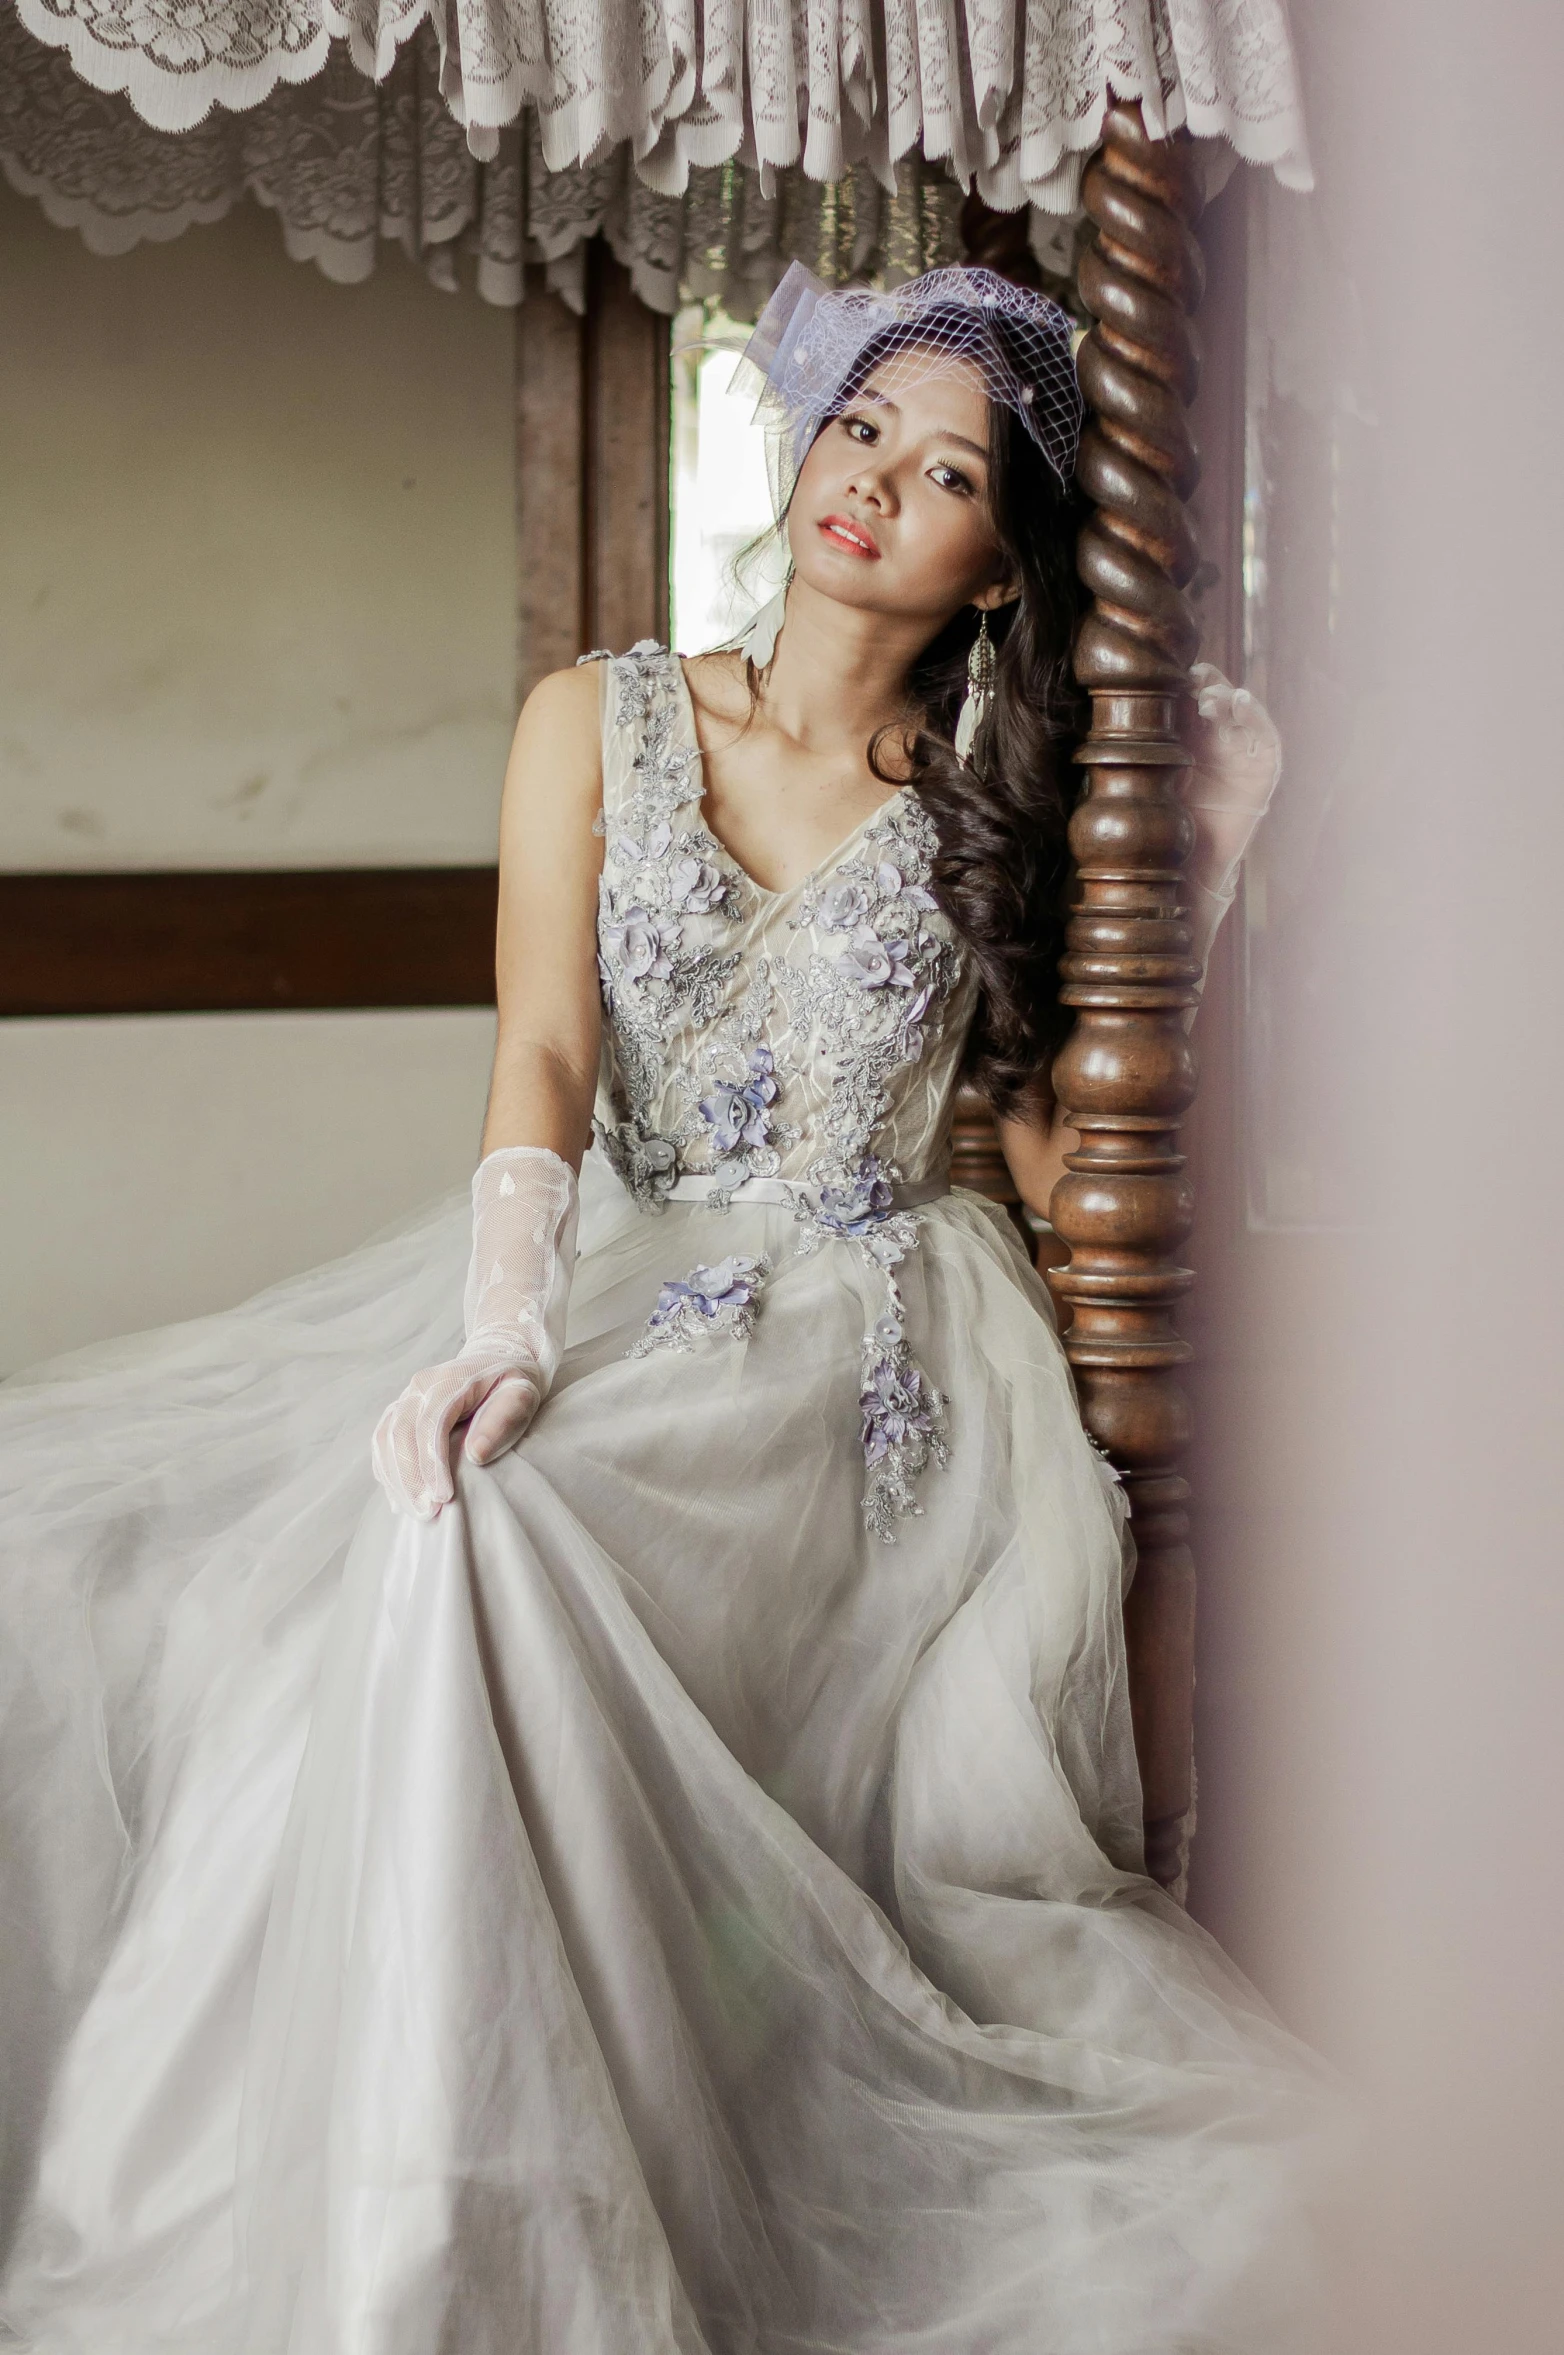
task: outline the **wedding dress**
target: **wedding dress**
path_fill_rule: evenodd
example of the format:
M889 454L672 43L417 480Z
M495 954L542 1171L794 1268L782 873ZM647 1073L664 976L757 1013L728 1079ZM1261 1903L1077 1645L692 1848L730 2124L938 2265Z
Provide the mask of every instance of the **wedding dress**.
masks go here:
M47 2355L691 2355L1269 2355L1306 2342L1307 2188L1333 2130L1326 2079L1201 1931L1143 1875L1120 1614L1125 1558L1119 1490L1083 1431L1045 1296L1003 1214L946 1183L953 1092L976 981L929 889L930 824L903 790L791 891L762 890L704 826L692 705L678 660L644 646L604 665L603 1076L563 1365L524 1441L490 1468L460 1463L456 1502L428 1523L392 1512L370 1477L370 1430L401 1382L460 1340L465 1202L220 1316L70 1359L0 1391L5 1637L6 2048L11 2184L30 2189L2 2309L15 2344Z

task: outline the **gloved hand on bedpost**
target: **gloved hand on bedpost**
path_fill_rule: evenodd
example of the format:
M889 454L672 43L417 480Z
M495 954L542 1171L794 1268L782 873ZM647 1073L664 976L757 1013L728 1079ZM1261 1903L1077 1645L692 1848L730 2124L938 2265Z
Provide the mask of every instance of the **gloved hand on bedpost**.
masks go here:
M1199 663L1190 672L1195 707L1184 737L1195 763L1185 774L1182 798L1196 825L1196 842L1183 880L1189 900L1193 949L1202 966L1201 988L1217 932L1234 900L1243 859L1272 796L1282 766L1280 736L1263 705L1247 689L1235 688L1212 663Z
M431 1519L454 1494L450 1441L459 1424L468 1420L464 1451L474 1463L490 1463L519 1441L549 1390L563 1352L566 1314L576 1251L578 1192L575 1174L564 1160L544 1147L507 1147L487 1155L473 1177L473 1248L465 1294L466 1342L454 1360L418 1372L382 1418L373 1437L374 1473L394 1505L420 1519Z

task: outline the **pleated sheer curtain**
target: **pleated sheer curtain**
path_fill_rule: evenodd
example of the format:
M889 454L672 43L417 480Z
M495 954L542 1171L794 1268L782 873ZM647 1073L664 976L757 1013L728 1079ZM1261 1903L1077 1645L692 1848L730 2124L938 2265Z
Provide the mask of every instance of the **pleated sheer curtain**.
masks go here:
M368 275L380 244L393 241L453 286L467 257L479 293L500 304L520 301L528 263L578 303L585 242L603 234L652 308L709 296L735 316L751 315L794 257L829 278L901 279L956 255L963 188L1003 210L1033 207L1033 244L1056 261L1110 92L1140 98L1151 128L1180 125L1296 185L1309 184L1307 153L1283 0L1029 0L844 0L833 10L781 0L495 0L455 7L387 0L340 8L324 0L6 0L0 6L0 164L13 184L102 253L175 236L251 195L277 214L289 252L344 280Z

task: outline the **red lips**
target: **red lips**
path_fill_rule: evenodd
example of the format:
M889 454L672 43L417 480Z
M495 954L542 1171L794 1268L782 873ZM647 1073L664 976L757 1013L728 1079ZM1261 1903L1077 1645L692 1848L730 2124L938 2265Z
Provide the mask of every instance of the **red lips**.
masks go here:
M818 529L830 544L845 553L866 560L878 560L881 552L872 537L862 525L842 514L832 514L820 519Z

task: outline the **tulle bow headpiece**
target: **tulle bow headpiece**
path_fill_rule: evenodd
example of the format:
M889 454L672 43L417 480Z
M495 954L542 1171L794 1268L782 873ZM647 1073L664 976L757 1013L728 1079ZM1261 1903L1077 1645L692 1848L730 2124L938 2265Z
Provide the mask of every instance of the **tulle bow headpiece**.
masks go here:
M758 321L733 378L733 391L753 397L767 430L773 496L779 516L784 510L800 465L816 435L869 368L891 354L926 355L930 375L963 362L979 366L991 397L1013 409L1063 486L1073 474L1082 418L1082 402L1072 352L1072 321L1058 303L982 268L953 267L934 270L889 293L863 288L830 289L797 261L787 271Z

